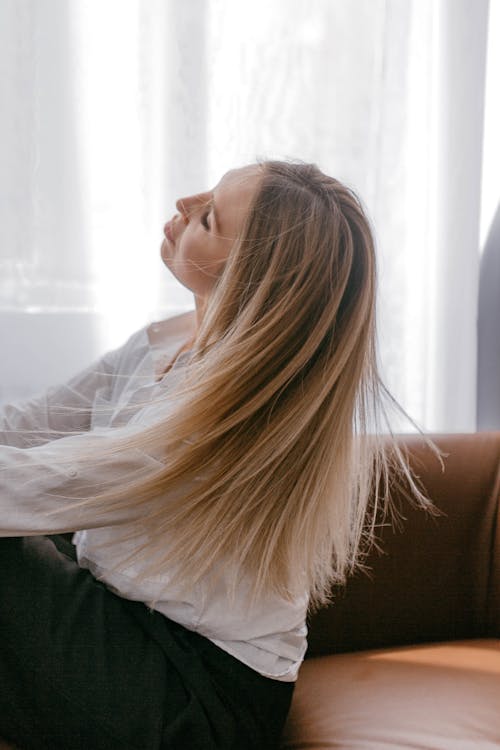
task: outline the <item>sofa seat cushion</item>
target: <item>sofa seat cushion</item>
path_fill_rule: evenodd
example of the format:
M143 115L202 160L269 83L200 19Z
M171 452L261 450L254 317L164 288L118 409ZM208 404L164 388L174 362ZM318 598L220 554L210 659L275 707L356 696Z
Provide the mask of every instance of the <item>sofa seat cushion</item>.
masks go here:
M329 750L396 750L409 748L416 750L500 750L500 640L477 639L339 654L306 659L301 668L285 730L282 747L291 750Z

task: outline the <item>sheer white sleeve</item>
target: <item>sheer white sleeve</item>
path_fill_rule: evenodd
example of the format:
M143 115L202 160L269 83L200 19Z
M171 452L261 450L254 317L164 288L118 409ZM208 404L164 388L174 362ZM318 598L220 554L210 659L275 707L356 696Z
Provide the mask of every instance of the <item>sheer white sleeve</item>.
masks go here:
M79 501L113 488L116 483L136 480L162 468L162 463L136 448L127 448L103 459L101 450L114 435L118 436L130 431L130 426L97 432L87 432L62 438L39 446L25 449L11 446L0 446L0 536L19 536L62 533L132 522L137 521L145 511L143 506L133 507L126 510L110 510L103 506L73 507ZM97 460L82 459L83 451L96 454Z
M34 447L62 437L72 432L82 432L90 429L92 405L97 392L104 398L108 397L114 382L116 372L124 354L140 332L136 332L120 347L105 354L99 359L64 383L53 386L29 399L4 405L0 409L0 445L4 445L22 448Z

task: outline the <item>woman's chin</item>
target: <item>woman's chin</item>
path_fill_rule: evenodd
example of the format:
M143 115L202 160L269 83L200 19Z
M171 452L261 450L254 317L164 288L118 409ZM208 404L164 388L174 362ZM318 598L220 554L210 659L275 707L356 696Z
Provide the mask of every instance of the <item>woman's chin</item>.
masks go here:
M163 262L169 268L169 263L171 259L171 249L168 242L166 238L162 242L160 249L160 255Z

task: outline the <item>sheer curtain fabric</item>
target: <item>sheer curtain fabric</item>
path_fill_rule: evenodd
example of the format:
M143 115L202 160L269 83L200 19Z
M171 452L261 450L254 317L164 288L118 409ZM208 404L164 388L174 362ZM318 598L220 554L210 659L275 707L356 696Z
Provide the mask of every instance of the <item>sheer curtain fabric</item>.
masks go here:
M13 394L21 372L26 394L70 375L106 349L115 347L145 322L192 307L192 298L163 268L159 256L163 224L174 214L176 197L214 186L226 170L261 157L303 159L346 182L361 196L374 228L379 256L378 326L382 372L391 391L421 427L439 432L476 429L477 315L478 300L480 191L488 2L460 0L291 0L280 2L229 0L106 0L96 3L85 0L4 0L0 3L1 131L0 282L0 330L10 365L0 366L3 401ZM45 368L27 368L37 349ZM395 420L394 428L412 431L408 422Z

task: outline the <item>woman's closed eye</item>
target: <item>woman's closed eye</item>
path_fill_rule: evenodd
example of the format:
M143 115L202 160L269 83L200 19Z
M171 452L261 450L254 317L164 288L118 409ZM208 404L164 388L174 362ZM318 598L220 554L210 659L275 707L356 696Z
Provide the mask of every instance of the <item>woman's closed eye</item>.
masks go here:
M205 212L207 213L203 214L201 221L206 230L210 231L210 225L209 225L207 220L210 212Z

